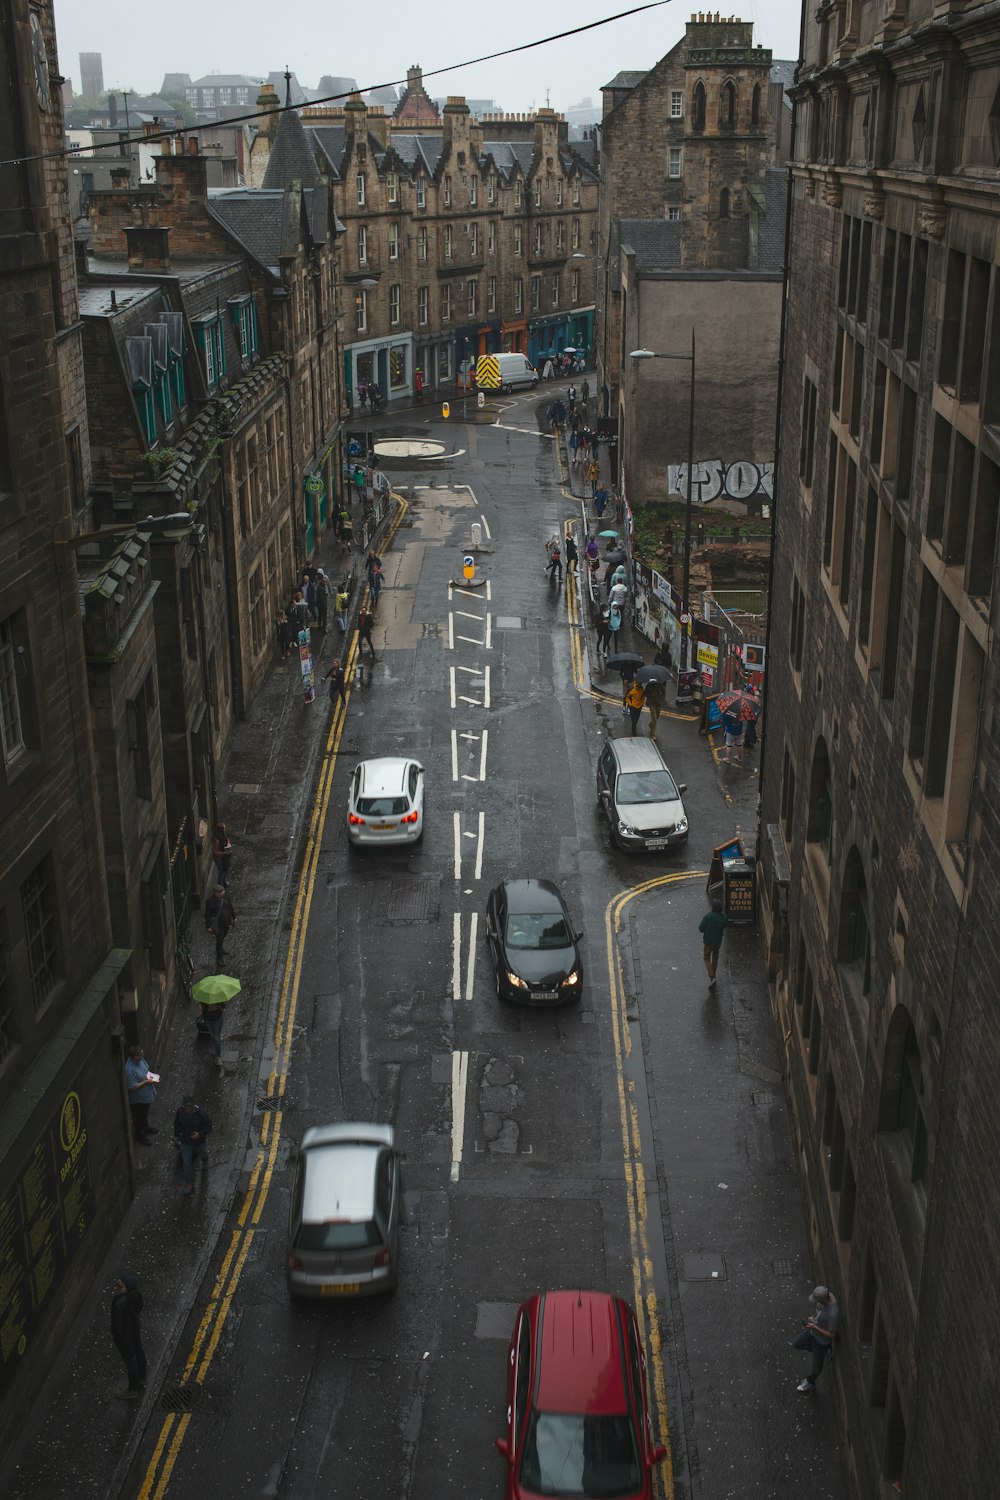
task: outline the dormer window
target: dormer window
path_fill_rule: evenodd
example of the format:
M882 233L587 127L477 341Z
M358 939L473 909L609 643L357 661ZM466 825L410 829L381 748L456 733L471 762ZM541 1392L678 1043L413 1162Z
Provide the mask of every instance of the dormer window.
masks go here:
M421 209L426 208L426 182L423 176L418 176L416 184L416 206Z
M451 177L446 175L444 179L444 205L450 208L452 201L452 181Z
M398 201L398 181L396 172L389 172L386 179L387 198L388 204L396 204Z
M519 178L514 185L514 209L520 211L523 205L523 184Z
M573 180L572 202L574 206L579 206L580 202L580 181L578 177Z
M195 320L193 325L200 350L206 385L209 391L213 390L224 377L226 372L224 332L220 315L216 314Z
M496 182L495 175L491 174L488 180L487 186L488 202L491 206L495 202L496 190Z
M250 361L258 352L258 330L256 310L253 298L249 294L236 298L230 299L228 305L239 337L241 361Z
M534 186L534 203L537 208L541 203L541 183L540 179L536 179Z
M363 173L358 173L356 178L357 206L365 206L366 202L366 180Z

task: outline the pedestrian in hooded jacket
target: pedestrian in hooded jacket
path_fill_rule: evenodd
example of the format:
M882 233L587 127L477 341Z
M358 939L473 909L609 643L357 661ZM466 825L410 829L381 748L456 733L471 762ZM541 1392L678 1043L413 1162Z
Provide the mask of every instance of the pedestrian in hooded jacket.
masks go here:
M142 1344L140 1318L143 1307L143 1296L138 1290L135 1276L124 1271L116 1278L110 1308L110 1322L112 1338L125 1363L129 1386L115 1393L119 1400L138 1401L146 1382L146 1358Z

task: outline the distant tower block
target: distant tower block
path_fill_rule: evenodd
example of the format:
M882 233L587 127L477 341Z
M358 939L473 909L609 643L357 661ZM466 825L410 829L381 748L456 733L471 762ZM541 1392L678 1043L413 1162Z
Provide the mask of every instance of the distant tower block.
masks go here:
M89 104L94 104L104 91L102 53L79 53L80 71L80 90L82 99Z

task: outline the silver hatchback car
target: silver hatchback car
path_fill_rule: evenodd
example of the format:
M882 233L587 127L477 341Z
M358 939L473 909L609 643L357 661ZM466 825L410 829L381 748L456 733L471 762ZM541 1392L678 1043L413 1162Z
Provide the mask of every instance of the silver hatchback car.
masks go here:
M346 1123L313 1127L302 1137L292 1191L287 1248L287 1282L289 1295L311 1297L352 1297L395 1291L398 1277L398 1240L401 1196L399 1159L392 1126L384 1124Z
M401 757L382 757L359 762L352 775L347 813L347 831L351 845L406 844L418 842L424 834L424 790L425 774L423 766L413 759Z
M597 801L609 819L612 841L621 849L632 852L670 850L682 847L688 841L689 825L682 798L687 786L675 782L656 744L645 737L621 737L607 742L597 763Z

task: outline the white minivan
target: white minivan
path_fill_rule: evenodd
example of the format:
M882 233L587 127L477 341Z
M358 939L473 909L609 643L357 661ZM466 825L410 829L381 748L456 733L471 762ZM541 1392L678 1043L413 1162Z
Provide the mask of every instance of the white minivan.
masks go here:
M476 384L483 389L501 389L507 393L520 388L535 388L539 380L539 374L523 353L498 353L478 357L476 367Z

